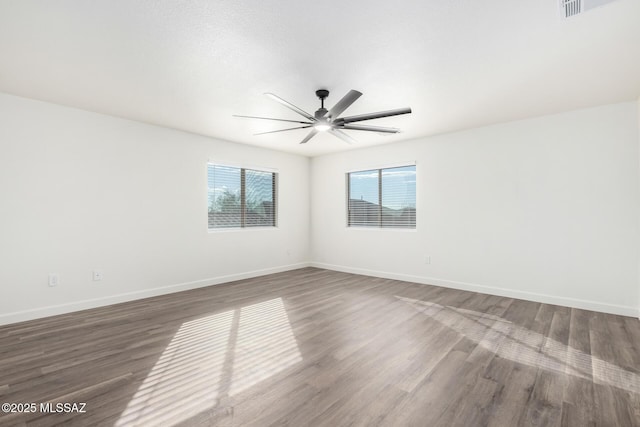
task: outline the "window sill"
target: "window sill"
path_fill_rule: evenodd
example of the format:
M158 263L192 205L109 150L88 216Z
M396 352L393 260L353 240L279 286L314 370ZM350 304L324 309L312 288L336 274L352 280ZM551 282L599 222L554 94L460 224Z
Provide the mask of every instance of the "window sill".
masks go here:
M220 228L208 229L208 234L223 233L235 232L254 231L276 230L280 228L277 226L263 226L259 227L246 227L224 228Z
M404 228L382 227L360 227L346 226L345 229L350 230L363 231L386 232L384 231L403 232L416 232L418 228Z

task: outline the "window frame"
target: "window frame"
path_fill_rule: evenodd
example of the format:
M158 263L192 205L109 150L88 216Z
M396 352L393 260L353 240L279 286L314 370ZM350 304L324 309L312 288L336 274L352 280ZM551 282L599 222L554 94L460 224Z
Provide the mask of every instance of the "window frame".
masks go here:
M275 169L241 165L224 162L220 162L209 160L206 165L207 189L207 231L211 233L236 231L251 230L266 230L277 229L279 221L278 208L278 193L279 172ZM209 227L209 166L238 169L240 172L240 225L231 227ZM264 173L268 173L272 175L273 204L273 225L247 225L246 221L247 217L246 206L246 171L250 171Z
M382 202L383 197L382 188L382 177L385 170L407 167L415 167L414 171L417 177L417 162L403 162L395 164L356 169L345 172L346 192L345 202L346 222L346 228L350 230L393 230L403 232L417 231L417 188L415 194L416 203L415 210L415 217L413 226L385 226L382 213L384 206ZM377 185L378 199L377 220L375 225L352 225L350 208L351 192L351 182L350 178L352 173L357 173L360 172L377 172Z

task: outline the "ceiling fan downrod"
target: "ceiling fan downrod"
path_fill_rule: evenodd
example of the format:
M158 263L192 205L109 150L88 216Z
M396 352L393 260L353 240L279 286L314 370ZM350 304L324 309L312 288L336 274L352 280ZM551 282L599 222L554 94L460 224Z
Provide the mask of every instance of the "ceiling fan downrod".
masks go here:
M319 119L323 117L327 114L328 110L324 108L324 100L328 97L329 93L329 91L325 89L320 89L315 92L317 97L321 100L321 108L316 111L314 116L318 119Z

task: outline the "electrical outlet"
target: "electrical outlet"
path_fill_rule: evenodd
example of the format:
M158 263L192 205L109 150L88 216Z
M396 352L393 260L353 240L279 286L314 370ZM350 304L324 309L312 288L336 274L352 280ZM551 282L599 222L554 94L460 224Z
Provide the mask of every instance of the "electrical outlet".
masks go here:
M94 270L93 273L93 281L100 281L103 279L103 275L102 271L98 270Z
M54 287L58 285L59 283L59 275L56 273L50 273L48 277L48 284L50 287Z
M425 264L430 265L431 263L431 257L429 255L425 255L424 260Z

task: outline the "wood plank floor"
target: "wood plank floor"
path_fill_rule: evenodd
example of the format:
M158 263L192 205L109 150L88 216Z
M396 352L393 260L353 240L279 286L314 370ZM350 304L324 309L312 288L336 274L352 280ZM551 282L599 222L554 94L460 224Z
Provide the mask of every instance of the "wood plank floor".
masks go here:
M293 271L75 313L0 327L0 402L37 404L36 412L0 414L0 425L223 426L640 426L640 323L637 319L398 281L307 268ZM85 412L50 413L57 403L86 403ZM52 407L39 408L48 401Z

